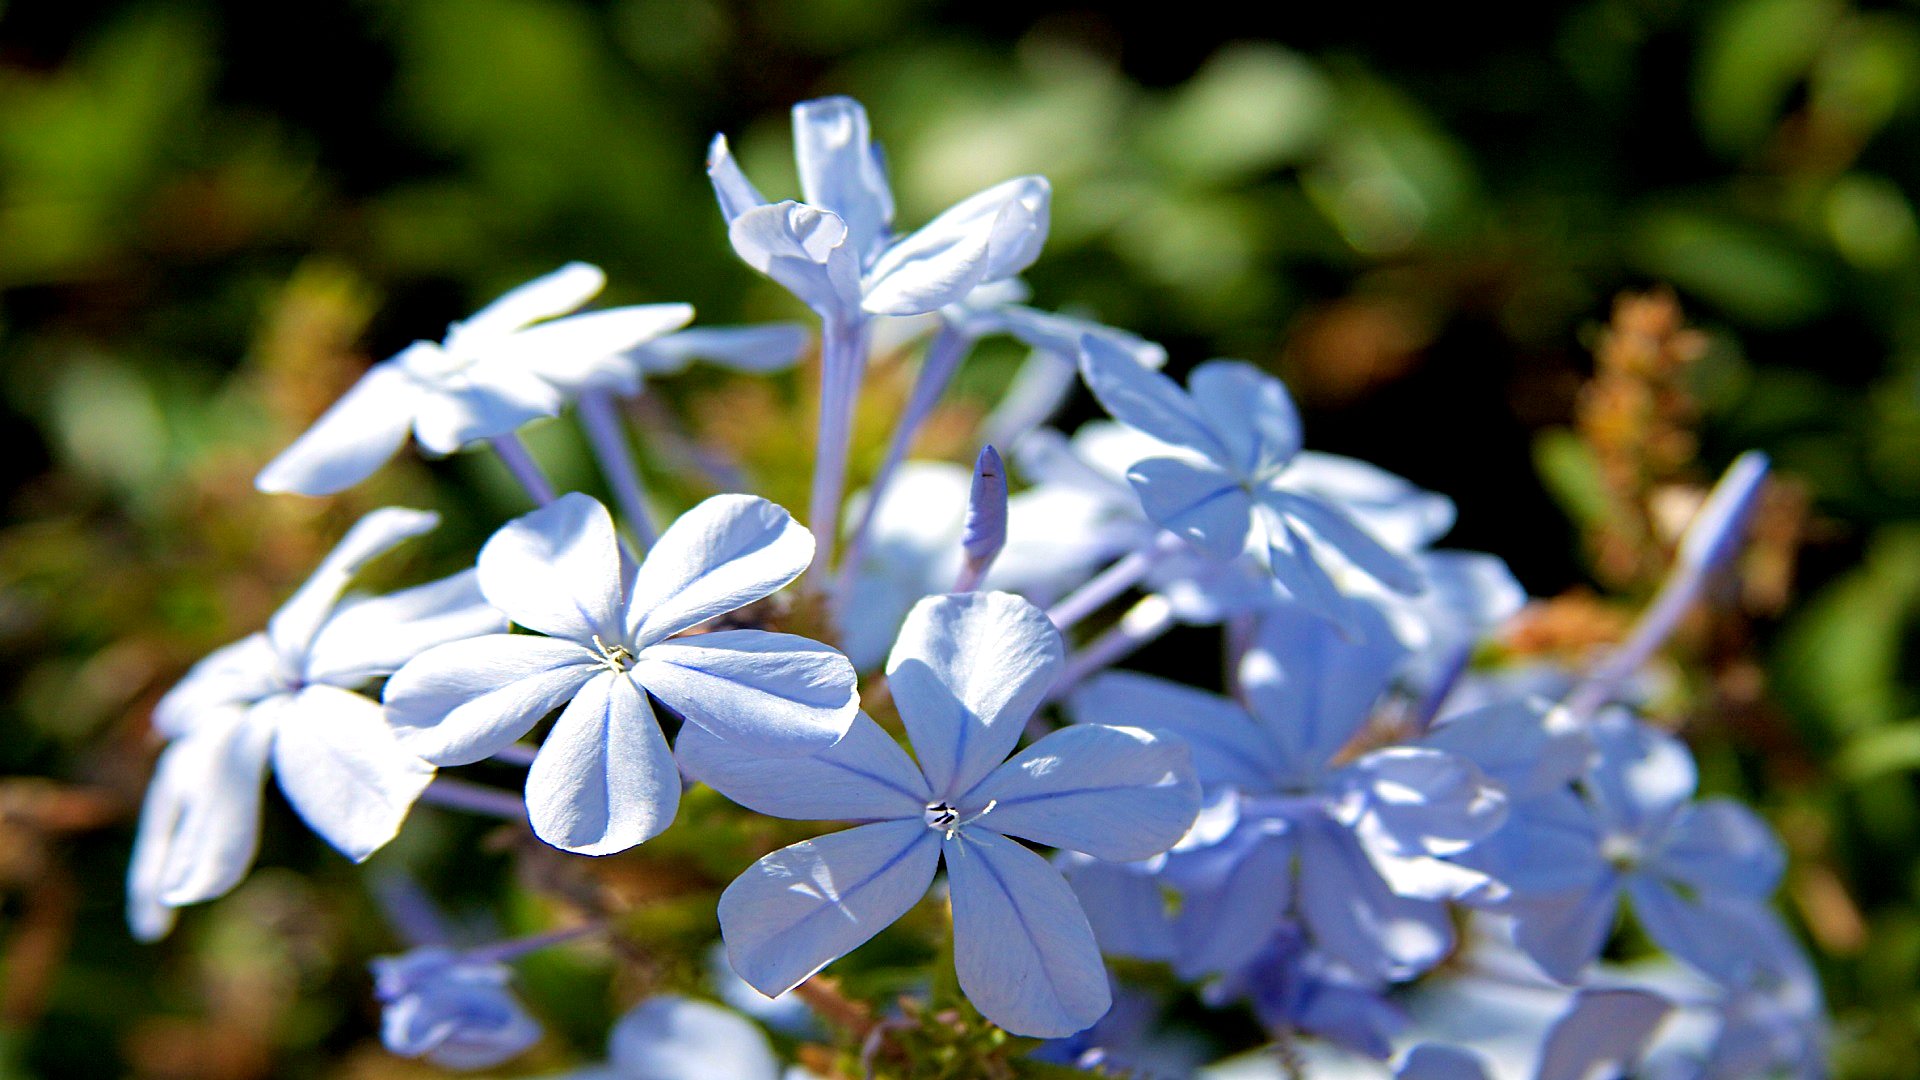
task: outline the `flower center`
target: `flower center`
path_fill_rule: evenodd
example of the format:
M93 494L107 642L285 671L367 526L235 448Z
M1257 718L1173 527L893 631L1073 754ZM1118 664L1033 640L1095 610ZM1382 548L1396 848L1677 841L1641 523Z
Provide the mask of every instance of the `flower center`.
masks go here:
M617 643L609 644L605 642L596 634L591 638L600 655L602 663L616 673L623 673L630 668L635 659L634 654L623 645Z
M959 810L945 802L930 803L925 807L924 818L927 828L943 832L948 839L953 838L962 827L985 816L993 810L997 804L997 800L991 800L979 812L968 817L962 818Z
M1632 836L1616 833L1604 837L1600 846L1601 855L1616 871L1629 872L1635 869L1644 857L1644 851L1639 841Z

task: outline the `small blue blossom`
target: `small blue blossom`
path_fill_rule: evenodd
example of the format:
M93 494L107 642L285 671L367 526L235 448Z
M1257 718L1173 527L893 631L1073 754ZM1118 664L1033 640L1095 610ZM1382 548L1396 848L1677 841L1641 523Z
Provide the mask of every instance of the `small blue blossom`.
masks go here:
M556 847L585 854L609 854L648 840L671 823L679 801L680 779L647 697L652 694L687 721L766 755L800 755L828 746L844 734L859 704L853 671L845 656L812 640L748 628L675 636L777 591L807 568L813 549L810 537L777 505L748 495L713 496L684 515L667 530L636 569L624 562L608 511L589 496L573 493L505 525L485 545L476 565L480 591L516 623L544 635L496 634L426 651L398 671L385 688L386 711L403 744L438 765L475 762L507 748L555 708L565 707L527 772L527 811L536 834Z
M913 608L887 666L889 685L919 763L864 714L839 744L810 758L774 762L695 731L683 736L679 753L685 771L750 809L776 817L868 823L783 849L761 859L725 890L718 914L732 966L766 995L781 994L894 922L925 894L943 857L948 869L959 985L982 1014L1013 1033L1060 1037L1091 1026L1110 1006L1107 977L1086 917L1058 872L1009 835L1110 860L1139 860L1163 852L1188 831L1199 796L1184 744L1141 728L1078 725L1048 735L1005 763L1030 715L1049 692L1065 660L1059 633L1037 608L1010 593L965 593L927 598Z
M783 1071L764 1033L744 1016L712 1003L674 995L661 995L641 1001L618 1020L609 1037L606 1063L566 1073L554 1080L781 1080ZM786 1080L802 1080L809 1075L795 1068L784 1073Z
M354 860L364 860L394 836L411 807L433 777L434 769L395 741L376 701L354 692L429 647L504 629L504 620L484 602L471 571L382 597L341 597L360 568L405 540L435 528L437 514L388 507L369 514L354 526L303 585L270 619L268 629L217 650L198 664L154 707L154 726L170 743L162 753L144 803L128 879L128 918L137 936L151 941L169 932L175 907L211 899L232 889L249 870L258 840L263 780L270 767L294 810L329 843Z
M263 469L255 482L262 491L328 495L358 484L391 458L412 434L423 450L433 455L448 455L477 440L507 435L534 418L555 415L582 386L618 376L625 368L622 354L688 323L694 311L683 303L611 308L564 318L599 293L606 279L599 268L583 263L573 263L508 292L465 321L453 325L441 343L421 341L373 367L305 433Z
M442 1067L461 1071L491 1068L520 1055L539 1041L543 1030L510 989L511 970L503 963L474 959L445 948L420 948L401 955L373 959L376 999L382 1004L382 1041L391 1052L404 1057L423 1058Z

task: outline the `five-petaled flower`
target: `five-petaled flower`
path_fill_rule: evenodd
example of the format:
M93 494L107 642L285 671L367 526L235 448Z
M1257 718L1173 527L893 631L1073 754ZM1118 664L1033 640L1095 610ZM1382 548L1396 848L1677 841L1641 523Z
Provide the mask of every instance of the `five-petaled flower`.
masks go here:
M606 279L601 269L578 261L507 292L467 320L454 324L440 343L419 341L373 367L299 438L263 469L255 482L262 491L323 495L341 491L367 478L398 451L411 432L425 452L448 455L477 440L508 434L534 418L554 415L583 387L603 381L633 381L628 351L685 325L694 315L686 304L655 304L608 309L565 317L599 293Z
M1095 1023L1111 1004L1107 977L1086 916L1058 871L1009 835L1110 860L1141 860L1168 850L1188 830L1198 809L1198 790L1186 748L1178 739L1140 728L1079 725L1053 733L1005 761L1064 665L1061 636L1040 610L1011 593L970 593L928 597L911 611L887 665L889 688L919 763L863 713L840 744L806 759L774 761L696 731L683 735L679 755L688 773L750 809L776 817L867 823L772 853L748 868L722 895L718 913L731 964L744 979L769 996L785 992L894 922L925 894L944 856L949 878L959 984L982 1014L1013 1033L1042 1037L1067 1035Z
M503 619L481 597L471 571L382 597L340 599L354 574L369 561L437 524L436 514L388 507L371 513L354 526L309 579L273 616L266 630L215 651L192 669L154 708L154 724L169 740L146 795L128 881L128 921L142 939L156 939L172 928L174 907L214 898L233 888L249 869L257 843L263 781L269 762L284 794L306 823L343 853L362 861L392 838L435 770L396 742L376 701L352 691L393 671L421 649L505 628Z
M679 774L649 702L649 693L691 724L759 754L795 756L825 748L843 736L858 707L855 673L843 654L804 637L738 628L675 638L700 624L766 597L797 577L812 559L813 540L783 509L761 498L739 495L713 496L677 519L635 569L624 559L608 511L591 497L573 492L502 527L483 547L476 566L481 593L518 625L545 635L497 634L425 651L397 672L384 691L388 715L403 745L439 766L472 763L504 750L554 709L565 706L529 769L526 786L528 816L538 837L564 850L597 855L621 851L659 834L674 818L680 791Z

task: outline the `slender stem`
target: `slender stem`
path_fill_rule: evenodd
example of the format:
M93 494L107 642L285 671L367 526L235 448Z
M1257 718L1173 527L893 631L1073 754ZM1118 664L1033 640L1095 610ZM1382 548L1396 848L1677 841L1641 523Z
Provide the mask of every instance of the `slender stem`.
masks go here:
M877 509L899 467L903 464L917 434L943 394L975 338L944 320L923 359L906 407L895 426L883 462L870 483L860 516L849 538L835 586L836 596L843 601L856 574Z
M809 524L816 541L815 565L821 572L820 581L828 581L833 566L840 510L845 484L855 407L866 364L865 328L864 321L829 319L823 324L821 389L816 456L810 497Z
M477 814L516 821L526 821L526 807L522 797L500 789L443 776L435 778L422 794L422 801Z
M492 759L506 764L522 766L531 766L539 748L520 743L515 743L492 755Z
M536 935L499 942L468 950L465 955L470 959L483 962L505 962L559 944L605 931L607 927L603 921L593 920L574 926Z
M517 434L510 433L489 439L491 447L536 506L544 506L554 501L556 497L552 484Z
M1101 608L1139 582L1159 560L1179 546L1181 542L1174 534L1160 532L1153 540L1118 560L1049 609L1048 616L1060 630L1066 630Z
M581 394L578 403L578 418L635 543L642 553L651 546L658 536L647 503L646 492L612 397L606 391L590 390Z
M1120 661L1161 635L1173 625L1172 604L1159 594L1149 594L1134 605L1115 626L1101 635L1082 650L1068 657L1060 677L1050 693L1052 699L1061 698L1090 676Z

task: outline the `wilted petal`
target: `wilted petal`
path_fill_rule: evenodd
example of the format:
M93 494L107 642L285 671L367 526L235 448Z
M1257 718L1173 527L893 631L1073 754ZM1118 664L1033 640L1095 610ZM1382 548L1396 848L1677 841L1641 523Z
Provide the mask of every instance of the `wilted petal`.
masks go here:
M771 594L798 576L811 563L815 542L807 529L799 525L784 508L757 496L729 494L710 497L680 516L660 536L635 574L628 601L627 632L640 649Z
M477 563L480 588L490 602L522 626L585 645L597 636L608 645L623 641L621 556L612 520L604 506L589 496L574 491L499 528L482 548Z
M1652 993L1630 989L1586 989L1576 994L1568 1011L1555 1022L1544 1042L1535 1080L1585 1080L1598 1076L1624 1076L1633 1074L1654 1033L1673 1008L1670 1002Z
M404 747L425 760L443 766L473 763L499 752L531 730L549 712L565 703L603 666L595 655L573 642L527 635L495 634L447 644L426 651L402 667L386 685L383 695L387 717Z
M361 695L326 685L309 685L298 692L281 715L273 749L274 770L282 791L306 823L339 851L358 862L364 860L395 836L411 807L433 778L434 768L403 748L386 722L379 704Z
M1118 862L1140 861L1169 849L1187 832L1200 808L1199 789L1186 745L1175 736L1139 728L1080 723L1051 733L996 769L966 797L960 809L971 814L990 804L994 808L979 819L978 827Z
M1118 421L1156 439L1197 452L1224 468L1237 466L1236 457L1212 430L1205 414L1173 380L1143 366L1133 354L1101 336L1089 334L1081 340L1080 364L1082 377L1103 408Z
M780 1068L765 1035L753 1022L719 1005L671 995L648 998L625 1014L615 1025L609 1039L609 1058L621 1077L642 1080L778 1080Z
M924 896L939 864L940 835L918 818L864 825L783 848L759 860L724 890L718 905L718 916L731 965L742 978L769 997L786 992L835 959L853 950L895 921Z
M526 795L529 819L535 834L550 845L579 854L602 855L625 850L657 835L673 822L682 788L672 755L644 694L626 676L607 671L590 679L561 713L528 770Z
M154 728L169 738L179 738L197 727L204 714L232 706L246 706L281 689L286 676L277 653L264 633L256 633L233 643L220 647L195 664L177 684L166 693L154 707L152 717Z
M955 962L961 990L984 1017L1015 1034L1041 1038L1062 1037L1092 1026L1112 1005L1108 980L1092 930L1073 893L1059 873L1033 852L995 833L969 827L945 845L953 913Z
M1240 705L1225 697L1152 676L1124 671L1108 671L1097 675L1075 690L1069 699L1069 710L1076 723L1123 725L1172 732L1187 743L1199 782L1207 786L1224 785L1251 792L1267 791L1281 770L1264 733Z
M1050 189L1043 177L1031 176L1004 182L960 202L920 229L889 247L868 273L863 307L875 315L908 316L930 312L961 301L979 285L1015 275L1030 265L1043 245L1049 222Z
M847 658L829 647L806 638L755 630L730 630L665 641L642 650L631 672L634 679L685 719L754 753L780 757L809 754L830 746L844 735L858 710L857 676Z
M429 583L384 596L350 599L339 606L321 629L308 652L305 680L346 687L392 673L429 647L508 630L508 619L481 596L476 571L469 570Z
M329 495L345 490L372 475L399 450L406 441L424 390L396 361L377 363L303 434L264 467L254 481L262 492L290 492L313 496Z
M181 759L172 778L182 785L184 805L175 822L160 880L159 902L175 907L211 899L231 890L250 869L258 844L262 791L277 718L285 699L271 698L247 711L232 710L206 723L175 745Z
M932 797L922 774L898 743L865 714L857 714L845 736L831 746L804 757L770 757L753 752L692 724L681 729L675 751L686 774L757 813L798 820L876 820L911 817L922 814Z
M867 114L859 102L843 95L801 102L792 108L792 121L796 159L804 202L835 213L846 223L851 248L864 262L885 240L894 214L893 199L877 149L873 146Z
M1281 381L1247 363L1236 361L1210 361L1195 368L1188 378L1188 393L1210 431L1231 456L1219 464L1238 470L1240 475L1250 477L1289 462L1300 450L1302 439L1300 418L1292 400Z
M458 352L490 346L505 336L541 320L553 318L574 311L598 294L605 285L605 274L598 266L576 261L506 292L468 319L451 328L446 338L447 351Z
M858 313L861 299L857 256L849 245L847 225L835 214L811 206L789 201L749 208L731 221L728 235L737 254L753 268L770 277L824 317L845 318Z
M290 662L303 657L349 582L366 564L410 538L429 532L440 523L438 514L394 506L373 511L360 519L328 554L301 588L279 608L269 621L267 634L276 651Z
M890 689L918 758L936 796L950 800L966 792L1008 756L1028 720L1053 685L1065 660L1059 632L1039 609L1013 594L993 592L929 596L915 605L904 623L886 666Z
M1126 474L1149 520L1180 536L1217 562L1236 558L1245 552L1253 522L1253 499L1237 479L1209 463L1169 457L1141 459Z

